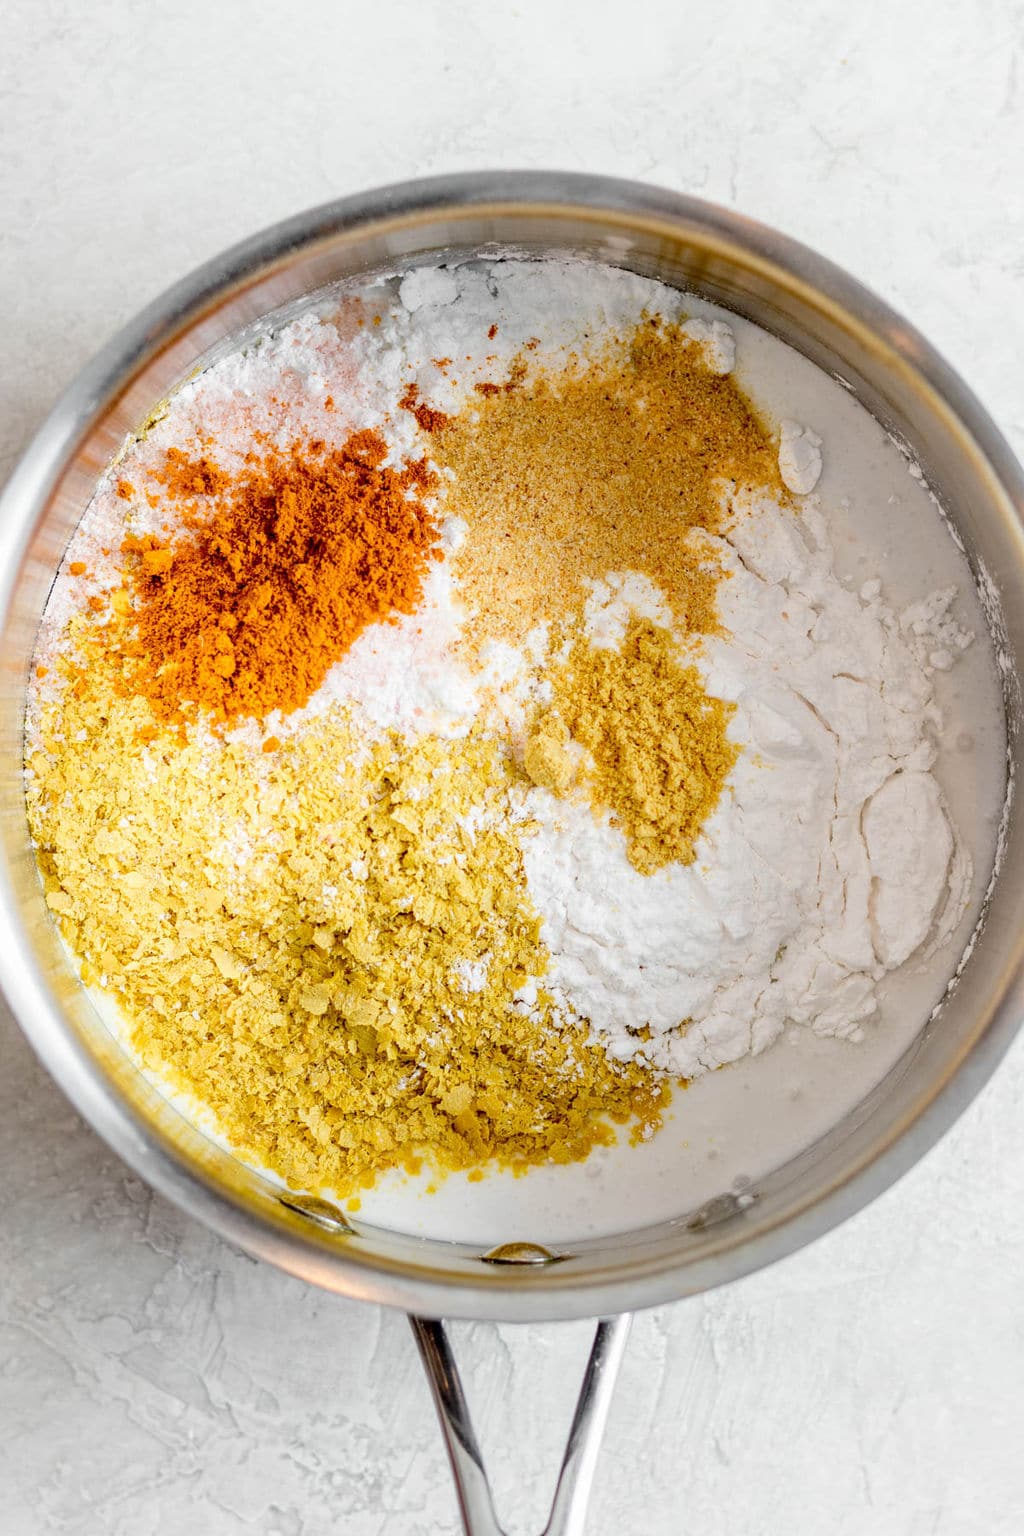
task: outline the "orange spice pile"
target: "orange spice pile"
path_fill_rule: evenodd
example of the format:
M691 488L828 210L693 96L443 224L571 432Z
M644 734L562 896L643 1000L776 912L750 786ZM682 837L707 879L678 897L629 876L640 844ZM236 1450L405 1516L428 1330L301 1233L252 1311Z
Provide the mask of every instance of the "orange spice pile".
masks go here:
M432 490L436 479L421 460L398 471L385 465L387 446L378 434L363 430L335 450L318 443L270 453L233 477L206 458L195 462L177 450L169 450L158 476L166 494L182 507L183 532L164 538L151 534L127 537L121 547L129 560L125 591L114 594L114 608L124 622L117 630L117 647L126 660L124 690L147 699L158 722L179 721L204 711L217 723L294 710L306 704L332 666L370 624L417 609L431 559L440 559L435 518L416 494Z

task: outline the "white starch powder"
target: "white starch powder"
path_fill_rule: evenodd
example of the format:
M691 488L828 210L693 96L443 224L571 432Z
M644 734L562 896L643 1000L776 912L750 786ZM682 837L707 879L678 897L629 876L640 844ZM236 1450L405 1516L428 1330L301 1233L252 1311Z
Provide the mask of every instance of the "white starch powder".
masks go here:
M722 800L704 828L694 863L640 876L627 861L623 834L582 805L569 805L541 789L529 791L530 809L543 825L524 846L528 881L553 958L551 982L619 1058L639 1056L687 1078L771 1045L790 1019L823 1034L857 1038L861 1022L877 1010L876 982L925 943L949 935L966 903L971 871L932 774L936 718L930 681L903 636L899 620L877 595L865 601L835 578L824 520L809 504L798 519L766 499L740 508L720 555L731 576L719 589L719 609L730 636L706 640L694 656L711 693L737 704L729 734L743 748ZM620 609L636 593L619 586ZM606 633L614 598L601 611Z

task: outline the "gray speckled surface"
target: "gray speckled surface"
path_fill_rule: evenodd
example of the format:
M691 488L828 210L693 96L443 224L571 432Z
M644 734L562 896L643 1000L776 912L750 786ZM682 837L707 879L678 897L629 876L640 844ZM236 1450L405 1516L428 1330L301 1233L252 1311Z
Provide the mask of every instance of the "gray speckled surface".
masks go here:
M1006 0L771 7L522 3L500 8L437 0L369 7L310 2L285 13L226 0L152 8L101 0L79 6L8 0L0 59L0 281L7 319L0 413L0 473L4 473L57 390L113 328L182 271L248 231L330 195L409 175L489 165L557 164L644 177L734 205L796 234L854 270L918 322L977 388L1019 450L1024 449L1023 7ZM454 1532L454 1505L424 1383L403 1318L313 1292L229 1249L139 1185L67 1108L4 1013L0 1015L0 1521L2 1536L311 1536ZM739 1286L638 1319L617 1395L589 1528L598 1536L635 1532L718 1536L1015 1536L1024 1526L1020 1417L1024 1390L1024 1043L950 1137L887 1197L814 1248ZM510 1528L534 1531L589 1330L577 1327L457 1329Z

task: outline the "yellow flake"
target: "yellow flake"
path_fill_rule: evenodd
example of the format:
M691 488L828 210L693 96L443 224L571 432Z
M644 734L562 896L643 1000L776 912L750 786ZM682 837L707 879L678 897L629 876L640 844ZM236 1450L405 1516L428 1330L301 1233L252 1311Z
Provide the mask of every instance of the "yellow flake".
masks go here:
M444 1095L441 1102L446 1112L456 1117L470 1109L474 1100L474 1091L468 1084L462 1083L455 1086Z
M234 980L244 974L245 967L239 958L217 944L212 944L210 952L215 964L223 977L229 980Z
M99 655L89 658L80 690L66 689L45 715L42 734L54 750L33 753L29 810L53 909L83 958L83 978L113 991L128 1019L141 1061L206 1104L233 1145L298 1186L342 1192L365 1188L386 1168L430 1164L439 1171L582 1157L614 1136L611 1121L655 1123L668 1091L637 1065L617 1066L571 1020L554 1024L550 997L528 1019L511 1007L516 988L547 971L548 957L527 891L518 831L506 813L513 771L500 745L475 732L463 740L385 738L374 743L339 709L314 720L273 759L274 793L266 790L267 755L189 733L164 732L139 752L138 731L152 722L145 705L122 696ZM247 862L213 863L227 826L262 853ZM484 988L466 994L453 968L458 959L489 957ZM488 826L469 838L459 821L488 805ZM104 862L129 863L131 871L112 881ZM109 825L115 803L131 834Z
M323 986L312 986L300 989L298 1000L300 1007L310 1014L316 1016L321 1016L325 1014L330 1005L330 997L329 990Z

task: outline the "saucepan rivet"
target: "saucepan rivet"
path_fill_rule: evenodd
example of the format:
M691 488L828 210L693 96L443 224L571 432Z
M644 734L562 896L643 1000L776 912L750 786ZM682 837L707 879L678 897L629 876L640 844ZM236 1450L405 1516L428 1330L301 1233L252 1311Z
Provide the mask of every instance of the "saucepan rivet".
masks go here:
M316 1197L290 1194L279 1196L280 1204L287 1209L305 1217L324 1230L336 1235L356 1236L356 1232L342 1212L330 1203Z
M758 1198L756 1194L749 1192L734 1193L730 1192L711 1198L688 1218L685 1224L687 1230L698 1231L727 1220L752 1206Z
M496 1246L480 1257L483 1262L498 1265L546 1265L561 1262L571 1255L553 1253L543 1245L527 1242L510 1242Z

